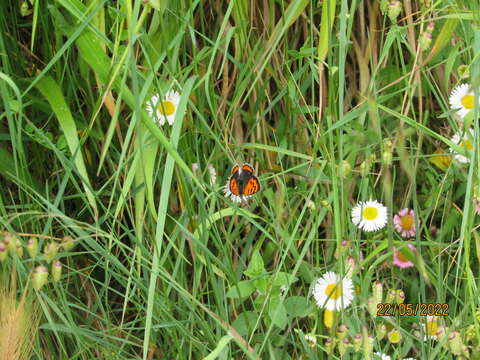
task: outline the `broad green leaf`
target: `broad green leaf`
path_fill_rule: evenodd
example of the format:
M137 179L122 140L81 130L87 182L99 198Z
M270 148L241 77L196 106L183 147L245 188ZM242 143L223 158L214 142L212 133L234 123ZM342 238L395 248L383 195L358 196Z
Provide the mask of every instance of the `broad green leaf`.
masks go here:
M258 250L255 250L252 256L249 264L247 270L243 273L247 276L251 278L254 278L261 275L265 272L264 263L263 259Z
M275 325L281 329L284 329L287 325L288 321L287 314L285 307L283 303L281 303L279 298L274 298L269 302L268 313L271 320Z
M231 287L228 291L226 295L227 298L233 298L238 299L246 297L253 293L255 291L255 287L253 281L251 280L244 280L239 282L235 285Z
M288 286L292 284L298 280L298 278L291 274L284 272L278 272L278 273L271 275L271 278L273 286Z
M249 334L253 332L255 328L259 316L257 313L250 311L245 311L238 316L232 324L232 325L242 337Z
M306 316L312 312L312 308L309 304L308 300L304 297L300 296L293 296L285 299L284 304L286 310L289 315L293 317L302 317Z

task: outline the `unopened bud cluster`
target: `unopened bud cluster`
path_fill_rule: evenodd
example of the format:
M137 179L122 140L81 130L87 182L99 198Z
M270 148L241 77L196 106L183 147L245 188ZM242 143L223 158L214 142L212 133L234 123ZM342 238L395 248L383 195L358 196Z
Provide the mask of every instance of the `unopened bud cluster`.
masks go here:
M424 51L429 49L430 48L433 36L432 34L434 29L434 22L430 22L427 26L425 31L424 31L420 34L419 41L419 45L421 50Z
M62 263L57 259L60 251L71 251L75 245L74 239L70 236L64 236L60 242L52 240L44 241L43 248L43 253L39 244L39 240L35 237L30 237L25 241L13 234L8 232L4 232L0 234L0 262L5 262L10 254L19 258L23 258L25 249L31 260L42 261L51 266L50 274L54 282L58 282L61 278L62 272ZM32 286L37 290L39 290L48 283L49 275L49 269L44 265L37 265L32 272Z

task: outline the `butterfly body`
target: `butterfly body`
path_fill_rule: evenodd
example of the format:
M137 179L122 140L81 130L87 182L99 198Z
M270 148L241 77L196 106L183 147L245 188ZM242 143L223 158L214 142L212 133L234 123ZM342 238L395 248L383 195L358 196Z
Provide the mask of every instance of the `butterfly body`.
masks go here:
M232 170L231 175L227 184L225 188L225 192L226 196L230 196L233 200L239 202L246 199L251 196L260 191L260 184L258 178L254 175L254 171L253 167L247 164L243 164L242 166L234 166Z

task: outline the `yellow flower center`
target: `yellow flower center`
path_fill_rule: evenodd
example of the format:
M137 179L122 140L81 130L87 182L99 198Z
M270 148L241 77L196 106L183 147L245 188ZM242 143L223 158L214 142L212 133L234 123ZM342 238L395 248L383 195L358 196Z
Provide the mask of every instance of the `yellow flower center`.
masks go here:
M426 331L428 336L436 336L436 334L438 330L438 324L437 320L431 320L427 322Z
M329 284L326 289L326 296L330 297L329 298L329 299L336 300L342 296L342 287L336 284Z
M471 142L467 139L461 141L460 146L461 146L471 151L472 149L473 151L473 146Z
M161 115L168 116L174 114L175 110L175 105L173 102L166 100L167 101L163 101L158 107L158 111L159 111Z
M397 259L402 262L404 262L404 263L409 261L407 257L399 250L397 252Z
M388 340L392 343L399 343L401 339L401 333L397 330L392 330L388 335Z
M364 219L369 220L374 220L377 218L378 214L378 209L370 206L363 209L363 213L362 214Z
M472 95L466 95L462 97L461 102L464 108L469 109L473 109L474 107L474 96Z
M407 231L411 229L413 227L414 221L412 217L408 214L404 216L400 218L400 220L402 228Z

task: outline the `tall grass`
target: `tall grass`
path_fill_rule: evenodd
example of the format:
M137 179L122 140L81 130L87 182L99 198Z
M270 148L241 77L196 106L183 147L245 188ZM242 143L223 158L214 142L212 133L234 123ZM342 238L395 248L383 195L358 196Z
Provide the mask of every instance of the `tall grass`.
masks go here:
M41 326L32 359L186 359L195 358L336 359L343 355L339 345L329 353L326 338L336 338L339 325L348 325L348 337L376 335L380 323L402 332L401 343L375 338L373 349L396 358L455 359L448 336L458 330L471 358L478 358L480 340L478 282L480 238L473 200L478 191L478 110L467 122L475 129L475 150L470 163L463 167L452 160L449 148L462 152L449 138L462 126L449 108L448 97L454 86L465 81L479 88L479 4L460 1L404 1L396 19L387 1L246 1L158 1L56 0L19 2L8 0L0 1L0 89L1 99L0 146L0 227L18 236L24 248L29 236L38 236L39 249L68 235L76 240L77 247L64 246L55 258L64 264L61 279L34 292ZM405 291L405 303L447 303L449 315L441 319L449 334L441 341L422 341L420 316L381 318L366 313L373 281L382 281L385 294L389 288ZM352 278L357 290L352 306L338 313L331 329L324 325L324 314L311 297L313 281L327 271L346 274L349 255L357 263ZM392 251L407 242L393 228L392 215L406 206L415 210L417 221L415 267L403 271L392 265ZM237 204L224 197L222 189L234 164L252 163L263 187L247 204ZM374 233L360 232L351 221L350 212L357 201L377 199L389 208L390 219L386 228ZM171 87L182 93L173 127L156 125L145 110L145 103L156 93L165 94ZM15 266L19 288L25 287L35 266L46 263L40 252L33 257L11 251L0 269L8 275ZM342 358L369 359L365 343L359 353L350 346ZM217 170L217 183L210 184L209 163ZM459 66L466 65L471 75L465 79ZM342 254L342 240L350 240Z

